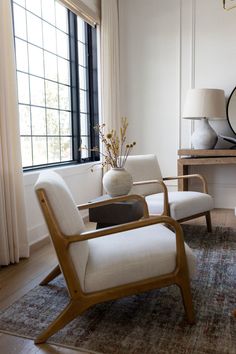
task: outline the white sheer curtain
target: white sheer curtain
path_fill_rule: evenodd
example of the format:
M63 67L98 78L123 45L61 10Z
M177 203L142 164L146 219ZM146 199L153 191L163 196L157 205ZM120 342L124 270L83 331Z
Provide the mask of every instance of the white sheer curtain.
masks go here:
M23 181L20 150L19 124L17 98L16 76L13 35L11 7L11 0L0 0L0 41L1 45L0 66L0 265L6 265L10 263L18 262L20 257L29 257L29 249L27 237L26 216L25 211Z
M119 68L119 32L118 9L118 4L117 0L102 0L101 3L101 75L102 113L102 118L108 129L115 129L119 132L120 120L120 101Z

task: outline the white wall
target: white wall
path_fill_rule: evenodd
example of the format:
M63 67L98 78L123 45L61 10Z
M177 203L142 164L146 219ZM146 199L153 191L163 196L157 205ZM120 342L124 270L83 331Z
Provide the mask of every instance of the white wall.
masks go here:
M138 142L133 153L156 153L164 173L170 175L174 173L175 169L178 144L178 105L179 99L178 95L179 85L179 20L179 10L178 1L167 0L163 1L151 0L120 0L120 17L121 89L121 115L127 116L129 121L129 138Z
M187 90L191 87L208 87L223 88L227 97L236 85L236 47L235 43L236 23L236 9L227 12L222 9L222 0L119 0L121 68L121 114L127 116L130 123L129 132L131 139L137 141L137 147L134 153L156 153L164 175L175 175L177 171L177 151L178 147L191 148L190 137L194 127L193 122L181 119L181 114ZM210 193L215 197L216 207L233 208L236 204L236 166L199 167L199 172L205 175L208 181ZM226 121L212 124L217 132L226 135L233 135ZM231 145L225 142L219 142L218 147ZM196 171L197 166L191 170Z
M84 165L55 168L54 170L60 174L64 178L74 197L77 204L85 203L94 198L101 195L101 174L102 170L99 168L92 172L91 171L91 164L84 164ZM30 245L31 245L47 237L48 233L34 190L34 185L37 179L39 172L26 172L24 175L25 201L26 205L27 220L29 240Z

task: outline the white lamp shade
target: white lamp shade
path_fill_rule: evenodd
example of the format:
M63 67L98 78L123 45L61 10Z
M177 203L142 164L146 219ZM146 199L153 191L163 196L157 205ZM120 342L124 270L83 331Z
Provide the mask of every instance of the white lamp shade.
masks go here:
M203 88L205 89L190 89L187 94L185 105L184 107L183 118L192 119L199 119L203 118L212 119L226 119L226 110L225 95L224 90L218 89L209 89Z

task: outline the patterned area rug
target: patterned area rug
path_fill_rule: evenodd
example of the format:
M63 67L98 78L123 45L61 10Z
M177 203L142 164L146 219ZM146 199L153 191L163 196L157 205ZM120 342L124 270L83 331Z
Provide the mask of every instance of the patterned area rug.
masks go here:
M195 278L192 282L192 287L196 317L196 324L192 326L187 324L185 317L179 289L175 286L149 292L98 305L90 309L83 315L76 319L59 332L49 339L49 343L83 350L88 353L125 354L159 354L163 353L232 354L236 354L236 319L232 316L232 312L236 307L236 230L229 228L215 227L213 234L208 234L204 226L198 226L184 225L185 240L192 248L198 259L198 270ZM68 301L68 297L62 277L60 277L47 286L38 286L0 314L0 331L18 336L33 338L64 308Z

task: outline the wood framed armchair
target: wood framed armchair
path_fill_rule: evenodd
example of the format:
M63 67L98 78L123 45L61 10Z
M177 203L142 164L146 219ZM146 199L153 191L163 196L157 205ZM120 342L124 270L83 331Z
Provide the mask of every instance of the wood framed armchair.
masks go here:
M149 217L146 201L139 195L120 197L96 203L84 204L78 208L64 180L56 173L52 171L46 171L41 173L35 185L35 189L50 235L59 263L43 281L40 285L45 285L62 272L69 294L70 300L67 306L59 315L35 340L36 344L45 342L48 338L90 307L95 304L157 288L164 287L175 284L180 288L187 317L189 323L194 323L194 315L189 277L193 275L195 268L195 257L190 249L183 241L182 229L176 221L166 216L158 217ZM111 203L111 202L132 199L143 200L144 217L137 221L93 231L86 231L79 209L91 208ZM160 224L165 223L172 227L173 231Z
M134 183L130 193L142 195L144 196L147 203L150 214L157 215L167 215L180 222L186 221L190 219L196 218L201 216L205 216L208 230L211 233L212 229L210 212L214 207L213 198L208 193L207 184L205 178L199 174L195 174L172 177L162 177L160 167L156 156L152 154L140 155L128 156L125 167L128 172L132 175ZM168 191L165 181L186 178L196 178L200 180L202 187L202 192L188 191Z

